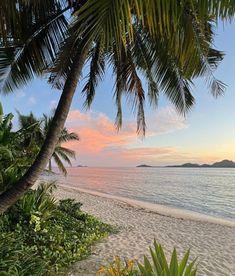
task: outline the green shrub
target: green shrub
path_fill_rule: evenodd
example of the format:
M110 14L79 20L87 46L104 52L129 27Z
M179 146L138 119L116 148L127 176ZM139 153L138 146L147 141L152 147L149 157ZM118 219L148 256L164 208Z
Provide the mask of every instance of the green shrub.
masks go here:
M41 182L36 190L30 190L14 205L7 211L8 218L11 220L11 225L15 227L15 224L24 222L27 224L35 215L40 216L43 221L47 220L54 216L58 207L56 204L56 199L53 197L52 192L56 187L54 182L48 182L50 183Z
M189 250L187 251L181 261L178 260L177 256L177 252L175 247L171 256L170 264L168 264L167 260L161 245L156 243L156 241L154 241L154 248L150 247L151 259L151 264L149 260L145 255L144 258L144 263L142 264L138 263L138 266L142 276L163 276L161 275L167 276L195 276L196 274L196 269L194 266L196 259L190 263L188 265L189 254Z
M60 273L66 275L65 268L69 266L72 262L83 259L90 254L90 248L92 244L108 234L113 230L111 226L103 223L94 217L84 213L80 210L81 204L69 199L57 202L52 195L52 191L55 185L54 183L44 184L38 186L37 190L31 190L4 214L0 216L0 275L54 275Z
M134 260L129 260L124 263L121 261L120 257L115 257L114 262L107 266L104 266L99 269L96 274L98 276L104 275L117 276L196 276L196 270L195 265L196 259L189 263L188 264L189 256L189 249L185 254L182 260L178 260L177 256L177 252L175 247L171 256L170 264L168 264L167 259L161 245L156 243L154 240L154 248L150 247L151 258L144 256L144 264L138 263L136 267Z
M27 275L35 275L39 276L44 275L48 272L48 262L42 259L37 255L32 247L26 247L21 239L16 239L14 233L1 233L0 242L0 276Z
M75 202L75 200L73 199L68 199L64 200L60 200L58 209L60 210L71 216L81 219L82 219L82 215L83 215L80 208L81 208L82 204L79 202Z
M122 261L119 256L116 256L114 262L106 266L101 267L96 273L96 276L108 275L115 276L138 276L139 274L136 268L135 267L135 262L134 260L130 260L123 262Z

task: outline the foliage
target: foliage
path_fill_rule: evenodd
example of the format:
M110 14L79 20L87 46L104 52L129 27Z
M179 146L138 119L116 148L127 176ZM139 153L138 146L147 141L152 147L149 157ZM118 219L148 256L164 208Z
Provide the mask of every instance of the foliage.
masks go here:
M35 253L35 248L25 246L20 238L16 238L13 233L0 233L1 238L0 239L0 275L5 276L16 276L35 275L39 276L46 275L47 271L48 263Z
M114 262L107 266L104 266L99 269L96 273L96 276L106 275L117 276L137 276L139 275L137 269L134 267L135 263L133 260L129 260L124 263L122 261L120 258L121 257L116 256Z
M154 243L154 248L150 248L151 257L152 265L149 260L145 255L144 258L144 263L142 264L138 263L138 266L142 276L158 276L162 275L171 276L195 276L196 274L196 269L194 266L196 259L190 263L188 265L189 254L189 250L187 251L181 261L177 259L177 252L175 247L171 256L170 264L168 264L165 254L160 244L157 244L155 240Z
M70 199L57 202L51 193L54 188L55 183L41 183L36 190L31 190L4 214L0 216L0 275L54 275L58 273L66 274L66 267L75 261L83 259L90 254L90 246L112 231L112 227L99 221L93 216L83 213L80 208L81 204Z
M17 131L13 131L12 128L13 125L12 122L14 116L10 113L4 116L3 112L1 107L0 118L1 116L0 125L0 193L4 191L15 183L25 172L27 168L31 165L33 160L27 155L26 148L22 146L22 139L28 134L26 133L32 130L28 129L21 129ZM35 151L31 148L32 153Z
M16 183L24 174L29 167L30 167L39 151L46 137L51 122L51 118L44 114L43 119L37 119L32 112L28 115L23 115L18 112L18 118L20 129L16 131L13 130L13 123L12 123L14 116L10 113L4 116L2 106L0 103L0 193L6 190ZM61 172L66 175L67 172L63 162L65 162L71 165L70 158L75 158L75 152L61 145L69 141L79 140L77 133L70 132L65 128L63 128L56 147L52 156ZM51 171L51 159L49 162L49 168Z
M21 129L29 129L32 131L25 135L22 144L23 147L27 149L27 156L35 156L39 151L46 137L52 122L52 117L43 114L43 118L39 119L34 116L32 112L28 115L23 115L18 112L18 116ZM60 135L52 156L49 161L49 171L52 171L52 160L55 162L59 170L65 175L68 173L65 167L63 162L64 162L71 166L70 158L75 158L75 153L74 151L63 146L62 144L71 141L78 141L79 139L78 135L73 132L69 132L65 126ZM33 152L32 149L36 149L36 152Z
M0 72L0 84L2 94L12 92L26 84L35 77L46 76L53 87L63 88L55 114L52 125L34 164L22 180L18 182L19 186L12 187L5 195L0 195L2 212L18 199L29 187L30 179L37 179L44 168L39 164L45 164L49 161L69 111L77 84L80 79L87 63L89 67L86 83L82 90L85 96L85 104L89 107L94 98L97 85L103 79L106 65L112 69L115 81L114 92L117 108L116 124L119 129L122 123L122 98L125 94L137 116L137 131L145 134L146 125L145 118L145 100L149 99L150 104L156 107L160 93L164 93L179 112L185 115L195 102L192 90L193 79L197 77L204 77L214 96L222 95L226 86L214 77L214 72L223 57L223 53L214 48L213 41L214 35L213 26L221 19L230 19L234 17L235 9L234 0L196 0L192 1L184 0L150 0L146 1L140 0L101 0L97 1L89 0L11 0L0 0ZM65 153L60 151L61 157ZM145 79L146 85L142 84Z
M52 166L51 164L53 159L61 173L62 173L67 176L67 171L63 163L64 162L71 166L72 165L70 159L70 158L74 158L75 160L75 151L74 151L63 146L61 145L64 143L71 141L79 141L79 137L76 133L72 132L69 132L67 128L65 126L62 130L55 148L51 158L50 157L49 164L49 171L52 171ZM42 123L43 123L42 128L42 135L43 137L40 142L40 145L42 145L45 139L50 127L52 123L52 117L50 117L44 114L43 116Z
M207 0L184 1L170 0L130 1L104 0L96 1L82 0L78 1L62 0L33 1L12 1L2 0L0 7L5 13L0 22L0 72L4 77L2 81L2 91L6 93L11 92L35 77L50 72L49 80L56 87L62 87L71 71L72 63L84 53L83 48L89 47L89 53L87 57L89 64L89 69L86 82L82 90L85 96L85 103L88 107L93 99L97 85L104 75L105 69L105 64L111 65L115 78L115 98L118 109L117 116L117 125L120 126L122 121L121 98L125 93L130 100L137 115L138 130L145 129L144 107L145 98L149 98L151 104L156 105L160 92L164 93L180 112L184 113L188 111L195 102L192 93L191 85L194 78L200 76L204 77L214 96L222 94L226 86L214 77L213 72L223 57L223 53L213 48L213 27L219 19L230 19L234 17L235 9L234 1L230 0L211 1ZM140 76L146 79L148 91L144 89Z
M177 252L175 247L171 255L170 263L169 265L166 257L161 245L154 240L154 248L150 247L151 260L144 255L144 264L138 263L136 268L133 260L126 261L124 266L119 257L116 257L114 262L108 266L102 267L97 271L97 275L124 276L131 276L135 275L148 276L196 276L196 270L195 265L196 259L189 263L188 264L190 250L188 250L180 261L177 256Z

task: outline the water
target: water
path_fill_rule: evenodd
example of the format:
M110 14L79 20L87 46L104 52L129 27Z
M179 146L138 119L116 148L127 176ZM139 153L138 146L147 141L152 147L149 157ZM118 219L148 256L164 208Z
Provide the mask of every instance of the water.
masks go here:
M58 181L72 187L76 187L104 193L133 199L141 201L159 204L175 208L184 209L216 217L224 218L235 221L235 169L211 168L120 168L72 168L68 170L68 175L65 180L61 175Z

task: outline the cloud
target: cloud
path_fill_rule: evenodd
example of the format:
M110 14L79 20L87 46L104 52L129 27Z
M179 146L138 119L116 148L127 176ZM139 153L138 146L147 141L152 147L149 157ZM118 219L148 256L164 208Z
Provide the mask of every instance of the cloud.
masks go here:
M57 106L57 101L55 100L51 100L49 106L50 110L55 109Z
M22 89L18 90L14 93L16 93L16 97L18 98L22 98L26 96L26 92L25 94L24 90L20 90Z
M168 156L170 154L176 153L176 149L172 147L146 147L142 148L134 148L128 149L123 152L123 155L128 159L132 159L136 160L140 158L140 159L148 157L153 157L153 158L157 156L167 155Z
M78 110L74 110L69 113L66 124L70 131L78 133L80 137L80 142L74 141L65 144L66 146L76 151L77 155L79 159L79 163L84 162L90 165L110 165L130 165L142 161L155 162L158 157L171 156L172 154L177 155L177 149L168 146L164 147L157 147L153 146L149 147L147 142L140 139L136 133L136 121L126 121L119 133L116 129L112 120L102 113L91 112L85 113L81 112ZM160 109L156 114L150 114L147 118L148 130L147 137L153 137L188 127L184 118L180 116L170 107Z
M185 118L178 113L176 111L173 107L169 106L162 108L157 112L155 112L147 117L147 125L149 130L152 135L157 135L169 133L173 132L179 129L183 129L188 127L188 125L186 122Z
M32 96L30 97L29 97L28 101L29 105L33 105L36 104L36 98Z

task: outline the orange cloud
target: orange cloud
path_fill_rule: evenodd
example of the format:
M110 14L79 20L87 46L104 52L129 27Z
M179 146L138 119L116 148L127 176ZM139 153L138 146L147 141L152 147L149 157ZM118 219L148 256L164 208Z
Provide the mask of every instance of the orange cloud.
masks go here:
M144 146L145 143L136 135L136 125L134 121L129 121L125 123L122 129L118 132L115 127L113 121L111 120L104 114L91 112L83 113L77 110L73 110L69 114L67 121L67 126L69 130L78 133L80 137L80 142L75 141L67 143L65 146L76 151L78 158L78 163L85 163L91 165L100 166L104 165L108 166L117 165L130 165L140 161L145 162L155 161L160 156L169 156L173 154L177 154L177 150L171 147L148 147ZM148 121L149 129L151 129L151 133L146 134L150 136L154 136L173 131L187 127L186 123L182 117L178 116L174 110L170 108L166 108L161 110L154 116L149 116ZM136 148L132 148L134 144Z
M126 159L133 160L138 160L155 159L155 158L160 156L164 156L164 155L169 157L169 155L176 153L176 149L168 147L163 148L151 147L146 148L146 147L144 148L134 148L125 150L122 152L122 156Z
M167 144L161 147L157 145L158 141L157 136L177 131L188 127L184 118L180 116L170 107L166 107L161 109L154 113L148 115L146 119L148 128L146 139L142 140L136 135L136 123L133 121L125 121L124 125L118 133L112 120L102 113L90 112L85 113L77 110L72 110L69 114L67 122L67 126L69 130L78 133L81 139L79 142L68 142L65 146L75 150L77 155L77 161L74 161L74 164L82 164L92 166L134 166L137 164L143 163L154 165L181 164L185 162L200 163L212 163L225 158L230 159L234 159L234 141L232 138L224 144L213 145L205 147L205 145L197 145L188 147L181 143L181 147L173 147ZM160 138L162 142L164 138Z
M67 126L70 130L78 133L81 138L80 143L74 142L67 144L77 148L78 147L83 152L99 152L108 147L111 147L117 145L126 145L132 142L137 139L136 133L134 129L134 126L130 123L126 129L119 132L116 129L112 121L108 117L103 114L83 113L77 110L70 112L68 117Z

